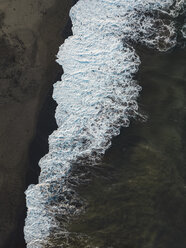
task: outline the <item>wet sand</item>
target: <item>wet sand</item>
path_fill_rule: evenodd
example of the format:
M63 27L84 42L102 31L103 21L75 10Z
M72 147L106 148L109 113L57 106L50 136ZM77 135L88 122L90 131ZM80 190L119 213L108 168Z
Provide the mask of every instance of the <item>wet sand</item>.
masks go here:
M56 79L56 76L62 73L61 69L55 62L55 56L60 45L66 37L65 28L69 20L68 15L69 9L75 1L71 0L0 0L0 248L21 248L25 247L22 230L25 213L25 197L24 192L28 183L35 183L39 172L38 168L32 167L42 155L47 148L46 142L49 134L55 126L55 123L47 124L47 111L54 111L54 107L49 109L45 106L47 99L50 99L52 86ZM44 151L41 145L37 144L38 134L45 144ZM42 127L47 128L40 133ZM41 116L41 111L46 114Z

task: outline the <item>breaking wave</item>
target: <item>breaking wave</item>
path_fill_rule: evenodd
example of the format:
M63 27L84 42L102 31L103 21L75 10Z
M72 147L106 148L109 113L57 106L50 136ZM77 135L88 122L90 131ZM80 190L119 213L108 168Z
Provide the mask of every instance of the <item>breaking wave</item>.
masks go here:
M49 138L49 153L40 160L41 172L38 185L30 185L26 192L27 207L28 211L24 231L28 248L44 247L52 231L61 235L66 233L65 225L67 217L79 213L84 206L77 197L69 181L73 164L84 159L93 163L102 156L109 147L113 136L119 135L121 127L127 127L130 122L130 118L139 115L137 100L141 88L134 79L140 64L140 60L134 48L140 44L163 52L175 46L177 37L175 19L183 9L184 1L179 0L81 0L70 10L70 15L73 25L73 35L66 40L59 50L57 62L63 67L64 73L61 80L54 85L53 97L58 104L55 115L58 127ZM64 217L63 226L56 216Z

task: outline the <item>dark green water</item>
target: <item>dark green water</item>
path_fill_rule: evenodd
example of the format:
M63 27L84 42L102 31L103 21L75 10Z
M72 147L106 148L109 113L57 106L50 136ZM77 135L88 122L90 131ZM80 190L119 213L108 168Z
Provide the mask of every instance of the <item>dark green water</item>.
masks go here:
M152 51L138 51L142 61L142 63L138 77L138 81L143 88L139 101L140 111L146 114L148 118L146 122L141 122L136 120L132 122L129 128L124 128L119 136L113 140L112 146L106 154L102 163L95 170L94 176L91 176L91 183L78 188L79 196L86 200L88 204L85 213L80 216L71 223L69 229L72 233L73 238L69 240L69 244L65 243L64 247L83 248L88 247L97 248L186 248L186 96L186 49L175 49L174 51L164 54L153 53ZM90 238L84 237L85 234Z

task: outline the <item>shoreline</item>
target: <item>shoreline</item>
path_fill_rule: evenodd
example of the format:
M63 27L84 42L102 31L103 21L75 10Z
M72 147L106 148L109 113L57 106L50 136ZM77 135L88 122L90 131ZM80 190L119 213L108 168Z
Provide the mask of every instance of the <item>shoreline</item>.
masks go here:
M52 91L52 86L56 79L56 76L62 73L61 67L55 61L55 55L66 37L61 33L65 28L69 19L68 13L74 1L64 1L56 0L44 1L41 3L30 1L26 3L23 1L14 1L9 0L0 2L0 34L1 52L2 56L0 66L0 76L1 80L0 93L0 114L1 116L0 129L1 140L0 145L1 152L0 161L1 166L0 189L0 197L1 201L0 208L0 217L1 221L0 228L0 248L21 248L25 247L22 231L25 213L25 197L24 192L29 183L36 183L36 174L31 174L33 164L31 160L35 157L35 153L30 150L34 141L40 133L38 129L38 121L44 108L47 113L46 104L48 93ZM41 137L48 140L48 133L53 131L49 128L50 130L45 130ZM38 152L42 145L38 147L37 152L42 153L46 148L46 143L44 150ZM46 128L50 127L50 124L46 124ZM46 123L43 122L42 127Z

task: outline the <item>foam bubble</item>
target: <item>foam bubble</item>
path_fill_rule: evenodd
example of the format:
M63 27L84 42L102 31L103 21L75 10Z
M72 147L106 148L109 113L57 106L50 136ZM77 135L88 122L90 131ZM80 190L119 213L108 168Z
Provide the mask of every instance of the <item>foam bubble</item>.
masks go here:
M86 158L93 161L102 156L111 144L112 137L118 135L122 126L127 127L130 122L130 118L138 114L137 98L141 89L134 79L140 64L140 60L134 49L136 44L142 44L165 52L176 44L176 31L173 18L178 15L184 1L163 0L159 1L149 0L81 0L70 10L70 15L73 25L73 36L69 37L60 48L57 57L57 62L63 67L64 73L61 80L55 83L53 97L58 104L55 115L58 127L49 138L49 153L40 160L41 172L38 185L31 185L26 192L27 205L28 211L24 231L28 248L43 247L51 232L66 232L65 228L66 218L63 226L56 220L55 216L69 216L75 214L82 210L82 205L78 207L76 194L67 183L72 164L79 159Z

